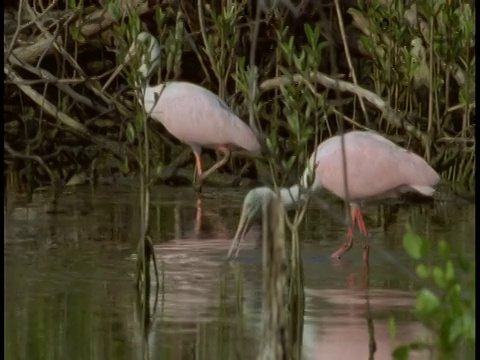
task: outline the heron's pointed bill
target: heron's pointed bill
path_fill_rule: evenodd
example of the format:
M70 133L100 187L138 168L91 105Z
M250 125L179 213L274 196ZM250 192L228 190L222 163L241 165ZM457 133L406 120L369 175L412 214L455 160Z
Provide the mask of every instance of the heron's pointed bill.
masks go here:
M242 211L242 212L238 226L235 235L233 239L232 244L227 255L227 259L230 259L233 252L236 248L235 257L239 256L238 255L241 241L244 239L245 235L249 228L250 228L252 219L251 217L247 215L245 211Z

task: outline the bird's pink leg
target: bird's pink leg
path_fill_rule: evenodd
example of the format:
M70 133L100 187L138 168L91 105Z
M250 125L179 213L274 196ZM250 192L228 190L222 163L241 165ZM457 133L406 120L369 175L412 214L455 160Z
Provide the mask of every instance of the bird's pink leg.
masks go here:
M351 223L348 228L347 232L347 236L348 240L339 248L331 255L331 258L335 258L340 259L343 255L345 253L351 249L353 245L353 231L356 220L357 220L355 210L356 208L352 207L351 210Z
M201 156L195 152L194 154L195 156L197 172L197 177L196 181L198 186L201 187L202 183L202 174L203 176L202 163Z
M348 230L348 237L353 244L353 229L356 222L360 232L360 233L367 237L367 232L363 217L360 209L356 206L352 206L351 211L351 216L352 222ZM364 263L362 271L361 281L360 288L364 289L368 288L369 280L369 246L366 244L364 244L363 251L363 257ZM348 280L350 290L354 288L355 275L351 274Z
M368 288L369 278L369 246L365 241L363 248L363 264L364 262L362 273L362 278L360 288L364 289ZM359 208L356 207L355 214L360 232L366 237L367 236L367 232L363 217Z
M347 235L348 239L346 243L345 243L330 256L333 258L341 258L345 252L349 251L353 245L353 230L356 222L361 233L365 236L367 235L366 227L360 210L357 206L353 205L351 208L351 223L348 228ZM368 256L369 258L369 247L365 243L363 250L363 255L364 265L361 280L362 280L361 287L365 289L368 287L369 269ZM355 275L351 274L348 279L348 284L350 289L354 289Z
M356 215L355 210L352 206L351 211L351 222L348 228L347 233L348 239L352 241L353 244L353 233L356 220Z
M355 206L352 206L352 225L356 222L361 233L366 236L367 234L367 232L363 217L359 208Z
M354 211L355 215L352 214L352 219L354 215L356 219L356 220L360 233L362 233L365 237L368 235L367 232L363 217L359 208L355 207ZM363 260L367 267L368 267L369 257L369 246L365 241L363 248Z
M202 174L200 178L202 181L218 169L226 164L230 158L231 152L227 147L223 146L218 146L217 149L218 150L224 153L224 155L222 159L216 163L209 169Z

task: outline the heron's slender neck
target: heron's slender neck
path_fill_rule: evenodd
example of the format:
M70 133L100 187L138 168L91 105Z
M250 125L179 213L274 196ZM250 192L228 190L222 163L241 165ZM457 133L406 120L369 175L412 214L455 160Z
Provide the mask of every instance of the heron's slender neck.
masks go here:
M281 188L280 191L280 195L283 203L286 210L292 209L302 201L305 200L305 195L301 194L300 187L299 185L294 185L294 186L287 188Z

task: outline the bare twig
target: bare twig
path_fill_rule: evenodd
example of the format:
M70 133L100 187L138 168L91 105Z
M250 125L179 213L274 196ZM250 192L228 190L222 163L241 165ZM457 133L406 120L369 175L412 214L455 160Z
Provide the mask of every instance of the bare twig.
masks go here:
M15 82L10 80L6 80L5 79L4 84L18 84L27 85L46 84L50 84L54 85L59 84L82 84L86 82L87 80L80 78L58 78L54 77L50 79L45 78L32 80L23 80L19 82ZM93 79L97 79L100 77L96 77ZM37 69L38 71L38 68L34 68ZM40 73L40 71L37 72Z
M123 159L127 156L131 156L131 152L125 147L102 136L97 135L93 136L84 125L61 111L31 87L26 85L19 84L23 79L14 71L13 71L9 65L5 64L4 67L4 73L13 81L17 83L17 85L21 90L47 113L58 120L72 132L93 142L101 148L104 148L110 151L117 156Z
M184 39L190 46L190 47L197 57L208 82L210 83L211 81L210 74L201 55L197 45L196 45L195 41L193 41L192 37L193 33L188 33L187 29L184 28ZM210 27L209 29L205 29L207 30L211 30ZM188 15L187 18L188 20Z
M257 68L255 64L255 57L259 31L261 10L262 10L260 4L257 4L255 15L255 21L253 25L253 29L251 37L251 43L249 63L250 67L249 80L248 78L249 90L248 104L249 114L249 124L252 129L257 135L258 138L261 138L259 129L257 126L255 119L255 112L254 108L255 100L257 92L258 72Z
M15 64L20 65L24 63L32 63L36 61L43 52L46 55L52 54L55 49L51 46L52 42L50 37L39 36L36 41L31 44L20 46L14 49L8 57L5 57L6 61ZM80 27L80 33L85 37L91 36L109 27L118 20L104 9L99 9L86 16ZM133 0L124 5L124 2L119 2L124 6L134 7L140 15L150 10L148 3L141 0Z
M429 27L427 23L418 16L415 3L414 2L410 9L406 10L404 14L405 24L412 27L416 31L420 31L423 37L428 44L429 47L434 46L430 43L430 39L428 35ZM358 10L351 8L348 11L353 18L353 25L360 30L367 36L370 37L373 35L370 29L373 29L372 20ZM440 58L440 65L445 72L449 68L458 85L461 86L465 85L466 77L465 73L458 64L449 64L444 60ZM393 41L385 34L381 34L382 41L389 45L393 46ZM370 54L364 50L360 43L358 49L364 55L369 56ZM378 53L381 54L382 49L378 47ZM385 6L389 6L391 5L383 4Z
M213 52L211 48L210 47L207 36L205 27L203 9L203 0L197 0L198 16L199 23L201 36L204 43L205 51L208 57L211 64L211 67L215 69L216 67L216 62L213 56ZM219 73L215 70L215 74L220 85L221 81L221 78Z
M417 138L421 140L424 146L428 146L428 137L411 124L402 121L399 115L401 115L393 109L379 96L371 91L346 81L332 78L320 72L312 72L310 75L310 79L312 79L329 89L337 89L343 92L349 92L363 98L382 112L384 116L390 124L397 128L403 127L410 133ZM291 76L282 76L266 80L260 84L260 89L263 91L268 91L293 82L306 82L305 78L300 74L295 74Z
M21 24L23 5L23 0L19 0L18 10L17 19L17 24L15 32L9 46L7 51L6 52L4 58L8 59L12 51L21 30ZM6 43L6 42L5 42L4 47L5 49Z
M31 160L37 162L47 173L51 181L52 186L54 187L58 185L56 179L57 181L57 177L55 175L45 163L42 158L36 155L29 155L23 154L11 148L11 147L4 139L4 149L13 156L17 158L20 158L26 160ZM54 190L54 194L56 193Z
M18 84L17 86L29 97L38 105L42 108L49 114L54 117L58 118L64 125L75 132L82 134L88 134L87 128L79 122L60 111L51 103L42 96L31 87L30 86ZM19 82L23 80L15 71L13 71L9 65L5 64L4 67L4 73L13 81Z
M343 41L345 53L352 78L354 84L358 86L358 82L357 79L350 54L344 27L343 19L340 7L339 0L335 0L335 6L337 14L338 22L341 36ZM365 121L368 127L371 126L366 108L362 97L359 97L360 105L365 117Z
M109 110L103 106L80 94L75 91L67 84L59 81L59 79L49 72L41 68L35 67L29 64L24 64L23 68L36 75L52 83L71 97L76 101L85 105L97 111L107 113Z

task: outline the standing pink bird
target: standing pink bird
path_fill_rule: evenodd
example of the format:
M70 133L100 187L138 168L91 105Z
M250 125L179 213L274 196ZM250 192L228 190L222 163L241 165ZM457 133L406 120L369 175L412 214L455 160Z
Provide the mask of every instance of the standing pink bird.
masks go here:
M432 167L421 157L403 148L374 132L352 131L344 135L346 166L346 176L348 187L348 198L351 208L351 224L348 230L348 242L332 254L332 257L339 258L353 246L353 228L356 223L361 233L367 235L365 224L359 207L360 203L379 198L396 197L401 193L414 191L427 196L433 196L434 188L440 181L440 177ZM302 187L307 187L307 178L313 174L313 183L309 191L317 193L324 189L347 201L347 194L345 190L345 176L343 162L341 134L328 139L319 145L314 153L310 156L309 164L302 178ZM239 251L239 244L254 220L260 220L262 215L261 210L263 200L273 197L275 193L267 187L261 187L252 190L248 193L244 200L240 222L228 255L230 257L235 246ZM296 206L298 202L307 198L301 193L299 184L292 187L280 189L280 195L287 210Z
M154 86L148 86L148 80L153 71L160 65L161 48L157 40L150 34L143 32L138 35L137 40L131 47L129 52L124 61L109 78L102 89L106 89L112 80L137 51L145 50L142 56L142 66L138 69L144 83L139 86L143 88L143 102L145 110L149 116L163 124L167 130L178 139L191 147L195 155L197 172L197 185L200 190L203 182L208 176L228 162L232 150L243 149L255 155L259 155L261 147L257 137L250 127L239 118L222 99L207 89L191 83L183 82L170 82ZM201 154L203 147L215 149L223 153L224 157L203 173ZM144 54L148 54L148 60Z

